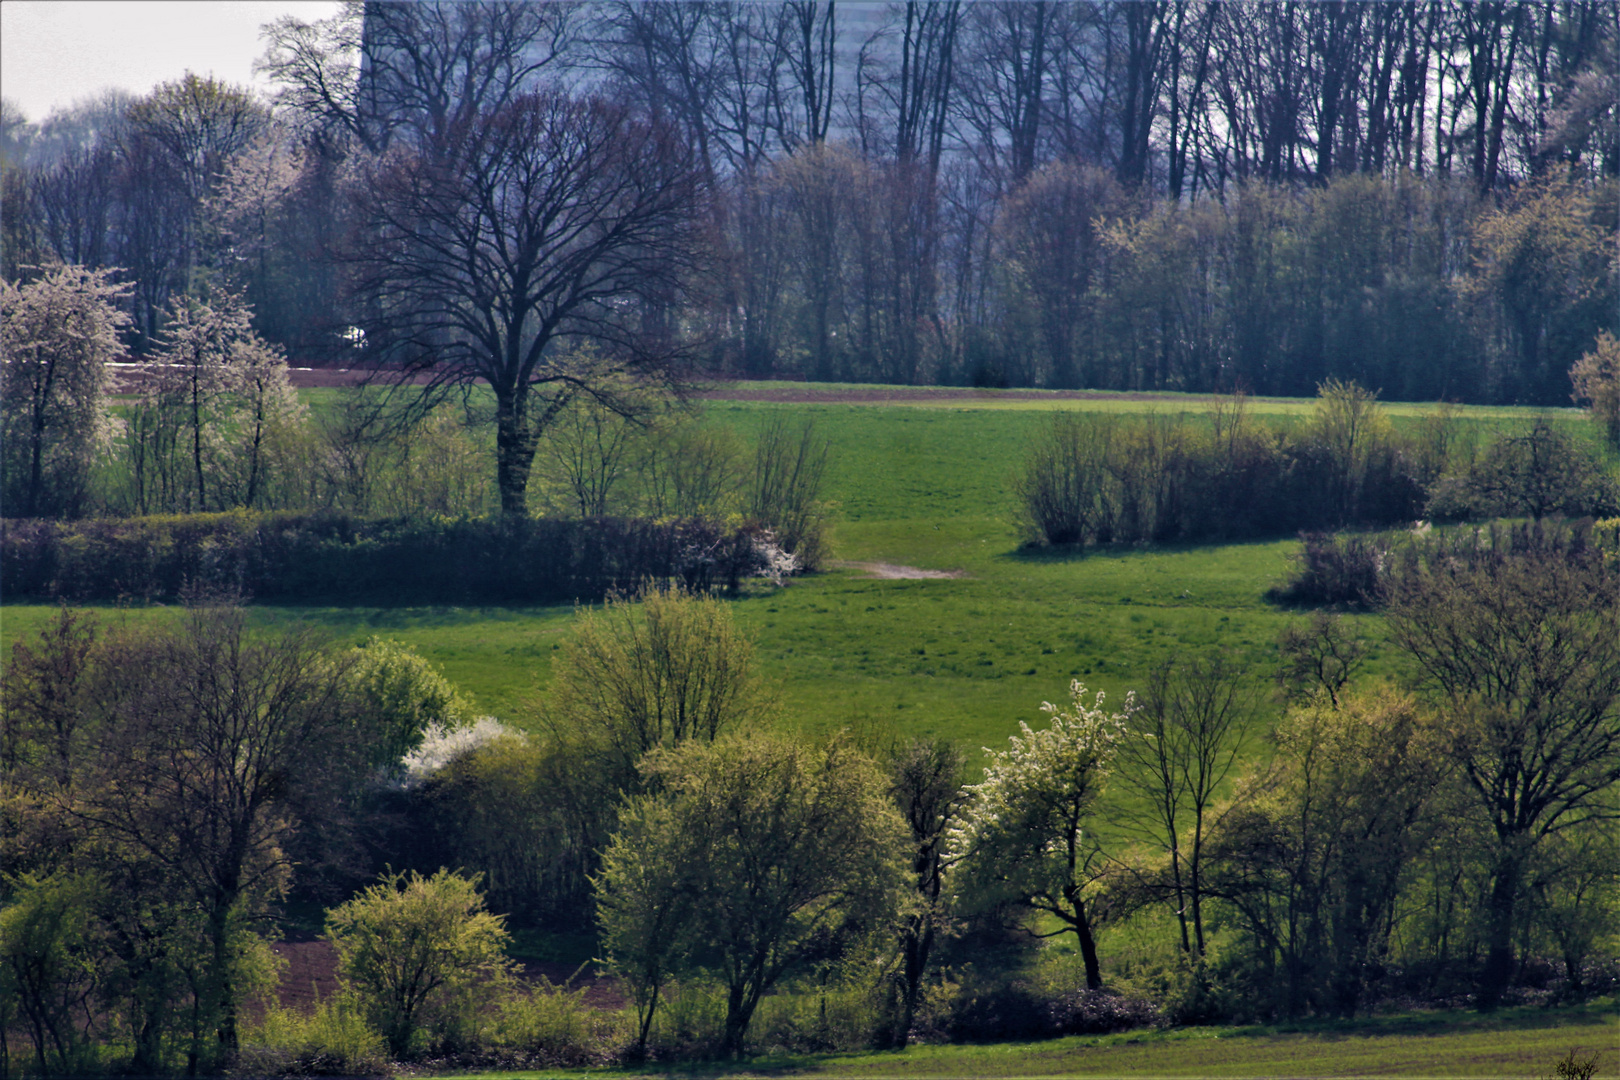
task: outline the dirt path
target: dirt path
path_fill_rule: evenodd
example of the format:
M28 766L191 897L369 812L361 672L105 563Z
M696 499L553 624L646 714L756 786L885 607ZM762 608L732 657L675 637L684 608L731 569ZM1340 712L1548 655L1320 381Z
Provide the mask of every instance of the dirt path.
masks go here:
M959 570L931 570L884 562L876 562L833 560L827 565L836 569L846 569L862 571L865 577L877 579L899 580L952 579L964 577L966 572Z
M1088 400L1157 400L1163 396L1148 393L1036 390L1031 389L999 390L938 386L835 386L786 380L764 384L756 383L745 387L734 384L716 383L696 394L701 399L782 403L844 403L869 404L936 402L962 402Z

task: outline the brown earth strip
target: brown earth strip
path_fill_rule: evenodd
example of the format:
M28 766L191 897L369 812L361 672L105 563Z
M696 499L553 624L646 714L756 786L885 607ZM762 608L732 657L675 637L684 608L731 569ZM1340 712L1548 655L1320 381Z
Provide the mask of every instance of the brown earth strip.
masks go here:
M312 1010L318 1001L330 1001L338 992L336 951L328 941L282 941L271 945L273 952L285 962L277 991L277 1000L282 1008L307 1012ZM548 962L523 962L517 969L518 978L535 985L543 978L558 987L567 982L570 990L585 990L585 1002L593 1007L608 1009L621 1008L627 1000L617 980L599 975L589 967L582 971L568 964Z

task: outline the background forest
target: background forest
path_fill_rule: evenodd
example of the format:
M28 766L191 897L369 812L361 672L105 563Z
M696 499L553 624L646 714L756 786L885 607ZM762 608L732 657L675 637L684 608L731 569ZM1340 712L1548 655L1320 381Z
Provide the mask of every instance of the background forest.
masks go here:
M1617 11L1600 1L1417 4L939 3L880 5L802 3L449 5L429 16L408 5L352 5L333 21L269 25L262 66L279 88L274 100L191 75L136 98L109 97L31 122L7 109L4 138L4 276L14 280L48 261L124 269L129 349L141 355L157 346L176 298L230 289L252 308L257 332L301 363L350 365L358 326L382 341L354 253L357 191L381 156L446 140L459 126L537 86L599 95L659 118L687 150L682 167L701 190L702 275L652 303L706 370L860 381L1311 394L1322 379L1354 380L1391 398L1565 404L1567 370L1616 317Z

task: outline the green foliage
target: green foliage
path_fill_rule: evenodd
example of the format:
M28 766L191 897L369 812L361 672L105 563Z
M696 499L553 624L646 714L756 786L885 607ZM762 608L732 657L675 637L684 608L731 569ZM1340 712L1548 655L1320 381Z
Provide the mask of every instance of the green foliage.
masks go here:
M969 788L970 801L958 825L950 831L948 861L954 865L953 884L962 905L971 911L1005 903L1024 904L1061 921L1064 929L1075 934L1085 956L1088 989L1100 989L1101 979L1086 892L1099 878L1096 839L1085 834L1089 816L1136 704L1128 693L1123 711L1105 713L1102 691L1088 707L1083 684L1073 680L1068 710L1048 702L1040 707L1052 717L1050 725L1038 730L1020 722L1021 735L1010 736L1008 750L992 753L982 782Z
M746 722L763 720L772 710L771 694L754 670L752 640L735 622L729 604L717 598L688 592L678 586L646 588L636 600L611 595L600 610L584 610L576 617L574 635L554 665L550 721L559 738L580 743L584 755L597 760L603 783L609 792L638 790L637 764L647 752L693 739L708 742Z
M1605 517L1620 511L1620 482L1601 457L1573 440L1544 416L1537 416L1526 432L1503 434L1489 444L1479 456L1440 479L1431 490L1426 512L1437 519L1476 520L1504 517Z
M609 825L614 797L571 745L509 732L454 756L418 794L434 845L430 864L454 864L481 872L493 906L530 920L575 924L584 921L595 851Z
M1582 357L1570 371L1575 401L1587 403L1593 420L1601 425L1611 446L1620 451L1620 340L1606 330L1599 332L1593 349Z
M94 919L101 883L92 875L60 872L44 877L28 874L7 878L4 883L5 901L0 907L0 995L8 1004L0 1007L0 1031L20 1018L33 1045L35 1065L42 1076L75 1074L87 1064L89 1051L81 1021L100 982L102 952L94 938L100 929Z
M401 758L418 747L430 726L453 731L471 719L469 704L433 665L397 641L373 637L363 646L351 650L346 676L358 697L357 707L363 712L368 732L375 738L370 749L373 761L383 767L397 766Z
M1605 812L1605 801L1620 777L1620 569L1586 529L1538 522L1516 527L1481 530L1414 549L1391 577L1387 614L1393 637L1413 658L1456 733L1453 756L1493 834L1486 959L1480 990L1483 1001L1494 1004L1512 976L1515 941L1522 928L1526 863L1550 834Z
M554 985L542 977L534 986L516 987L500 1000L490 1040L493 1045L518 1051L531 1062L538 1064L574 1066L597 1064L614 1056L628 1034L622 1013L587 1001L585 991Z
M1208 890L1230 904L1254 954L1252 995L1262 1006L1293 1015L1314 1011L1354 1016L1369 979L1385 965L1389 931L1407 867L1428 841L1435 824L1431 800L1450 771L1446 752L1452 734L1409 695L1381 689L1335 702L1325 694L1292 711L1277 731L1277 755L1269 768L1255 771L1240 785L1231 806L1219 814L1210 838Z
M393 1056L402 1057L421 1049L423 1036L432 1047L453 1043L477 1025L484 1001L507 980L509 965L503 953L508 939L503 917L487 912L476 881L442 869L429 878L416 873L386 872L378 882L327 913L327 935L338 952L340 977L347 992L355 994L369 1023L383 1035Z
M884 782L873 765L839 739L816 747L768 733L726 736L711 743L691 741L649 755L644 767L659 790L629 800L597 878L599 913L608 960L635 988L643 1043L662 987L672 974L710 971L726 986L727 1008L721 1053L739 1054L758 1003L782 978L810 958L837 955L856 934L892 916L900 885L904 827L887 799Z
M171 600L194 588L245 592L260 600L349 600L436 602L574 602L638 587L645 580L678 581L698 591L735 587L760 564L752 534L697 520L592 519L588 521L424 518L368 519L335 514L230 513L64 522L7 519L0 527L0 586L9 595L84 598Z
M318 1002L308 1014L270 1004L257 1021L249 1024L244 1032L242 1067L256 1075L319 1076L387 1076L393 1071L384 1039L367 1023L363 1010L352 994L344 993L330 1000Z

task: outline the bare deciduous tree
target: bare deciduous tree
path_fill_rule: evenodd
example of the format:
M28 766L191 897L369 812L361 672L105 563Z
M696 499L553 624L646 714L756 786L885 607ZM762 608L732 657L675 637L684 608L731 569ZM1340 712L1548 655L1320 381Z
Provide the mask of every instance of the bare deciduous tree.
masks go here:
M610 101L546 92L523 95L493 112L459 121L444 140L418 151L398 147L373 169L359 203L363 235L352 254L358 293L376 316L366 332L381 360L429 375L430 389L488 382L496 402L497 484L504 513L526 513L528 477L540 435L560 410L581 393L613 407L616 378L627 372L659 374L673 354L673 334L659 319L690 267L698 243L694 224L701 183L690 152L669 128ZM560 348L566 337L591 338L606 344L605 359L582 362L590 354Z

